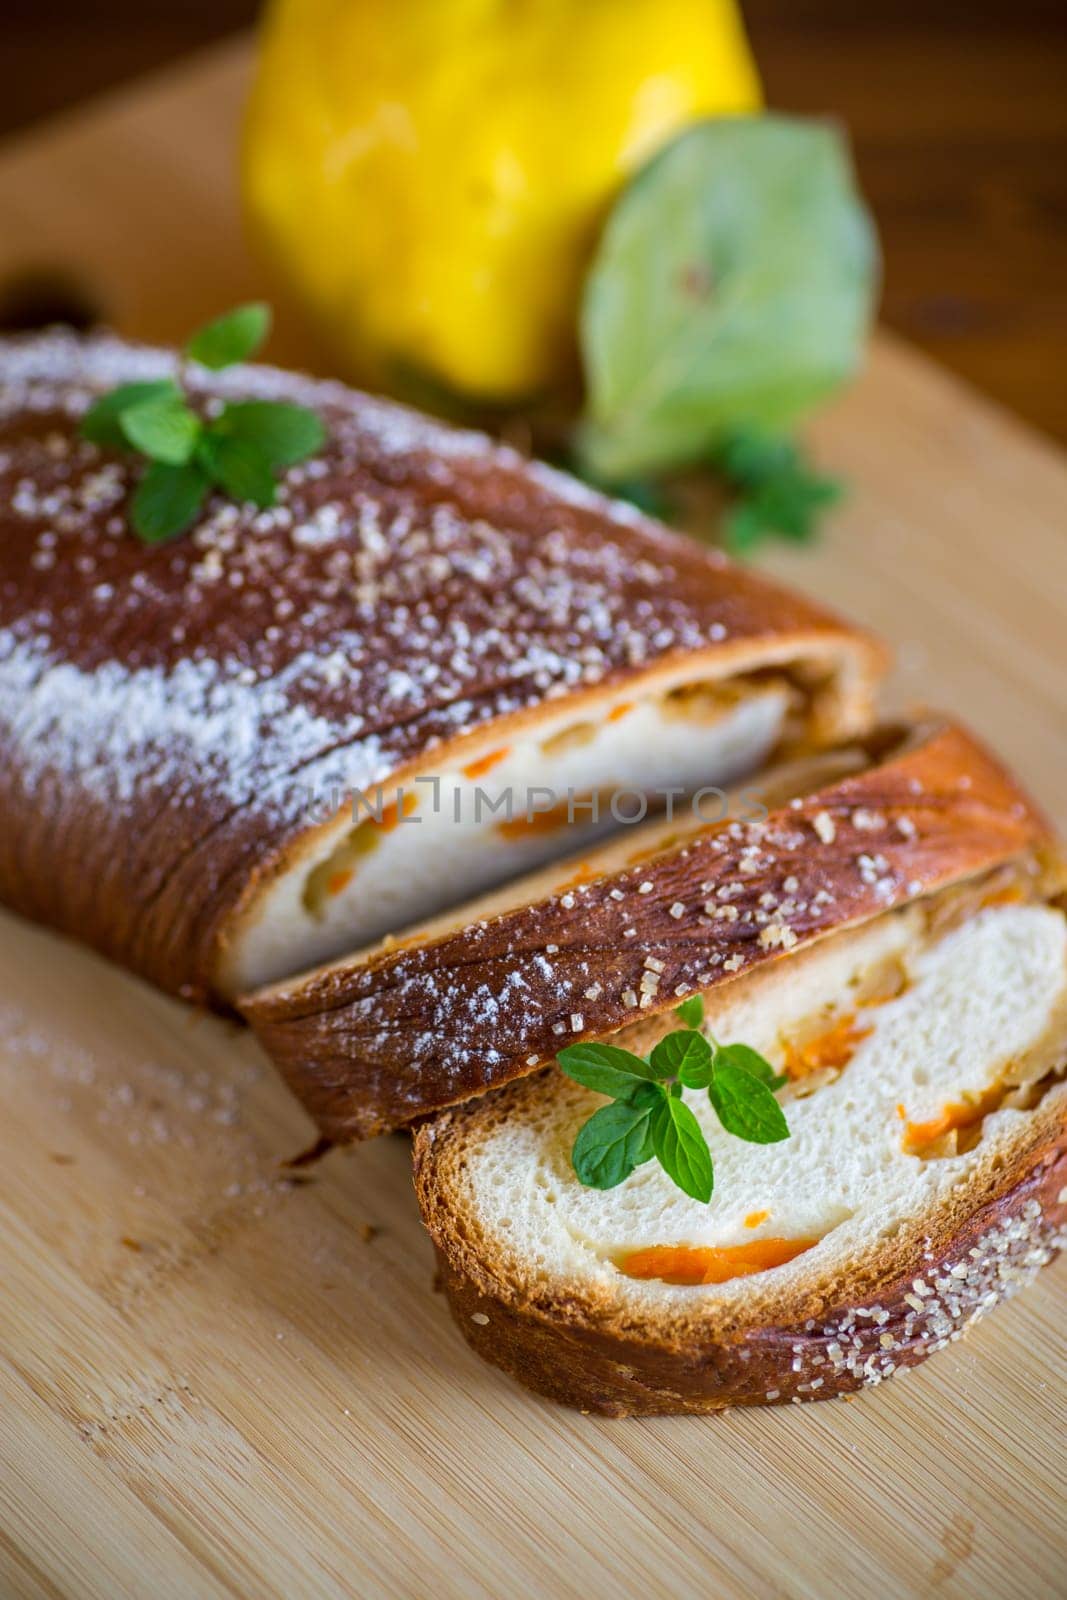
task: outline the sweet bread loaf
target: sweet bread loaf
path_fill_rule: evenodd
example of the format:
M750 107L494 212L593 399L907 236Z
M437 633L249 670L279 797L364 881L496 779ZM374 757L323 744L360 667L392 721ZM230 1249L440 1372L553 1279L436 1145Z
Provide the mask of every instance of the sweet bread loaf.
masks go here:
M78 422L95 397L121 383L173 374L177 356L107 338L54 333L0 344L0 900L90 944L171 991L215 1001L293 972L414 922L595 835L590 803L606 791L724 783L762 764L777 747L814 747L865 727L883 658L876 644L818 608L509 449L339 386L260 367L183 374L192 402L208 410L225 399L295 400L319 412L329 431L324 451L286 473L277 507L262 511L214 497L188 536L148 548L127 529L127 502L138 464L81 439ZM530 787L580 800L573 829L559 806L524 803ZM506 793L519 796L510 818L498 808Z

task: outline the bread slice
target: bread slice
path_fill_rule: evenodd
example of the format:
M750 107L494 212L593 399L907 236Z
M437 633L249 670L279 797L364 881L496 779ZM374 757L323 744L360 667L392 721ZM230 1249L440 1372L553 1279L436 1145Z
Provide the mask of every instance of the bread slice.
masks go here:
M655 811L664 792L689 793L706 784L726 786L765 765L781 746L807 740L801 697L787 674L717 676L714 665L689 659L664 672L650 671L608 692L563 697L540 706L536 717L497 719L489 737L467 742L452 752L436 747L404 773L355 800L252 900L231 936L224 983L228 993L250 988L406 928L562 855L593 846L645 801Z
M52 334L0 342L0 899L91 944L170 990L217 1001L350 950L576 847L609 822L607 792L725 783L762 764L777 747L812 748L867 728L885 655L875 643L823 610L508 448L336 385L259 367L182 372L195 406L253 399L292 400L319 411L329 431L325 449L284 475L277 508L265 512L212 496L190 533L164 546L145 547L126 525L138 462L81 440L78 421L95 397L118 384L173 375L178 357L115 339ZM557 809L571 792L579 803L573 829ZM603 794L605 815L593 825L587 805Z
M703 826L677 821L636 829L599 851L507 886L489 898L341 961L242 998L239 1006L327 1138L339 1142L385 1131L538 1070L567 1042L606 1037L640 1019L668 1018L682 996L723 986L840 931L1012 863L1024 877L1038 873L1050 843L1047 825L991 755L961 728L932 720L918 726L885 728L864 742L786 767L735 797L729 819Z
M902 906L706 992L706 1027L721 1041L749 1042L791 1077L780 1095L790 1139L771 1146L748 1145L722 1131L703 1093L685 1092L713 1151L717 1184L709 1206L687 1198L652 1161L610 1192L582 1187L569 1156L577 1130L603 1100L551 1068L432 1119L415 1133L415 1182L422 1214L438 1248L443 1283L461 1332L481 1355L533 1389L563 1403L614 1415L715 1411L735 1404L796 1403L848 1393L914 1366L1023 1284L1067 1241L1067 925L1064 909L998 874ZM657 1019L612 1035L613 1042L644 1050L664 1025Z

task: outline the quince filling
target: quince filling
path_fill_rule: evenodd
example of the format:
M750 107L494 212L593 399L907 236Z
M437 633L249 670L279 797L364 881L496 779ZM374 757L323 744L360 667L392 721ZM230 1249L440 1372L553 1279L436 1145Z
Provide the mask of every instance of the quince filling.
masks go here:
M650 815L661 805L654 783L650 788L638 776L609 783L598 782L583 790L573 783L567 762L607 733L609 740L640 709L654 708L664 726L685 722L695 730L709 729L744 709L766 705L767 728L773 728L772 751L758 750L757 760L764 761L796 739L806 706L811 711L818 687L802 685L791 671L777 670L742 675L728 680L684 684L643 700L623 700L607 708L598 719L583 719L562 726L530 749L531 767L548 786L553 769L560 772L561 797L553 803L523 805L520 791L511 814L502 817L487 805L486 833L502 843L528 843L533 847L558 835L550 853L564 854L571 838L593 826L606 831L631 818L643 795ZM377 815L364 816L306 876L302 896L304 911L317 921L324 919L332 902L349 890L362 862L378 850L385 837L416 808L417 792L405 792L401 811L396 801ZM455 778L473 786L489 779L522 750L515 745L501 745L482 753L458 769ZM622 766L634 764L634 749L616 757ZM624 791L616 817L611 802ZM644 729L638 738L639 753L646 734ZM604 747L610 768L611 751Z
M902 1155L926 1161L965 1155L980 1143L986 1118L1002 1110L1032 1111L1067 1072L1067 989L1036 1042L1018 1056L1003 1063L992 1082L981 1089L963 1089L931 1114L913 1118L901 1102L895 1110L904 1127L899 1149ZM830 1004L779 1034L778 1067L790 1080L784 1091L784 1103L806 1098L844 1073L861 1045L877 1031L877 1009L904 995L914 981L902 956L894 955L851 979L847 1007ZM680 1286L720 1284L785 1265L820 1242L818 1238L786 1238L772 1232L744 1243L706 1246L689 1243L659 1244L619 1252L612 1258L617 1269L628 1277ZM934 897L925 909L923 949L928 950L980 912L1038 901L1037 885L1024 869L1010 865ZM772 1218L769 1209L757 1209L744 1216L745 1229L760 1228Z

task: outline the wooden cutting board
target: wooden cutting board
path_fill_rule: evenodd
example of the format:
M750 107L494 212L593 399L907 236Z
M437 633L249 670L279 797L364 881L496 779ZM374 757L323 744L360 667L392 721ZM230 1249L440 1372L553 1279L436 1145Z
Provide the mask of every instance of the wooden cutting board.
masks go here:
M296 1185L279 1166L310 1139L309 1126L244 1033L158 996L92 956L6 916L0 919L0 1578L2 1596L80 1600L374 1596L743 1597L1051 1596L1064 1593L1064 1360L1067 1266L1052 1267L1033 1290L920 1370L852 1402L701 1420L610 1421L573 1415L530 1397L468 1353L431 1288L432 1256L416 1217L402 1138L335 1155ZM817 551L775 555L767 565L882 631L901 649L894 696L957 708L995 741L1067 826L1067 467L1052 448L898 345L880 339L865 378L817 431L820 452L855 485L850 503ZM0 157L0 306L16 278L60 273L128 334L176 340L204 317L263 287L239 239L233 153L248 58L240 44L11 146ZM315 361L297 329L283 322L275 342L278 359Z

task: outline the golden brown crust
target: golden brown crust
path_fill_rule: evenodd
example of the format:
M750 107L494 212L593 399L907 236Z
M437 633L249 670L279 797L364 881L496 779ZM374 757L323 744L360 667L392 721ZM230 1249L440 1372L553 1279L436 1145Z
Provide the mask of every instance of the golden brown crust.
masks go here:
M607 1036L640 1019L668 1014L685 993L725 983L823 937L1029 853L1049 838L1047 823L996 760L963 729L940 723L917 730L862 772L783 805L764 821L722 823L649 861L415 945L383 950L244 999L242 1011L327 1138L341 1142L382 1132L530 1073L568 1042Z
M289 471L280 507L265 515L213 499L191 536L147 549L125 527L136 466L79 441L78 420L95 395L119 383L170 374L175 357L109 339L49 335L0 345L0 897L15 909L81 938L168 989L212 998L230 924L252 894L347 791L383 783L436 748L443 755L502 721L693 659L720 673L797 660L822 679L816 738L865 727L883 655L871 641L815 606L509 450L335 385L255 367L190 377L193 399L288 398L317 408L329 427L329 443L317 461Z
M736 1405L801 1403L852 1393L918 1364L1023 1285L1067 1242L1067 1088L1060 1087L1017 1133L998 1143L950 1204L913 1219L889 1243L872 1244L870 1259L800 1295L751 1294L742 1317L720 1309L697 1290L664 1306L662 1315L626 1316L617 1305L588 1296L580 1284L556 1284L531 1295L517 1285L510 1266L479 1241L476 1222L464 1215L454 1178L472 1127L489 1102L448 1112L417 1131L414 1147L415 1183L422 1214L437 1247L441 1281L462 1334L479 1354L533 1390L565 1404L614 1416L714 1412Z

